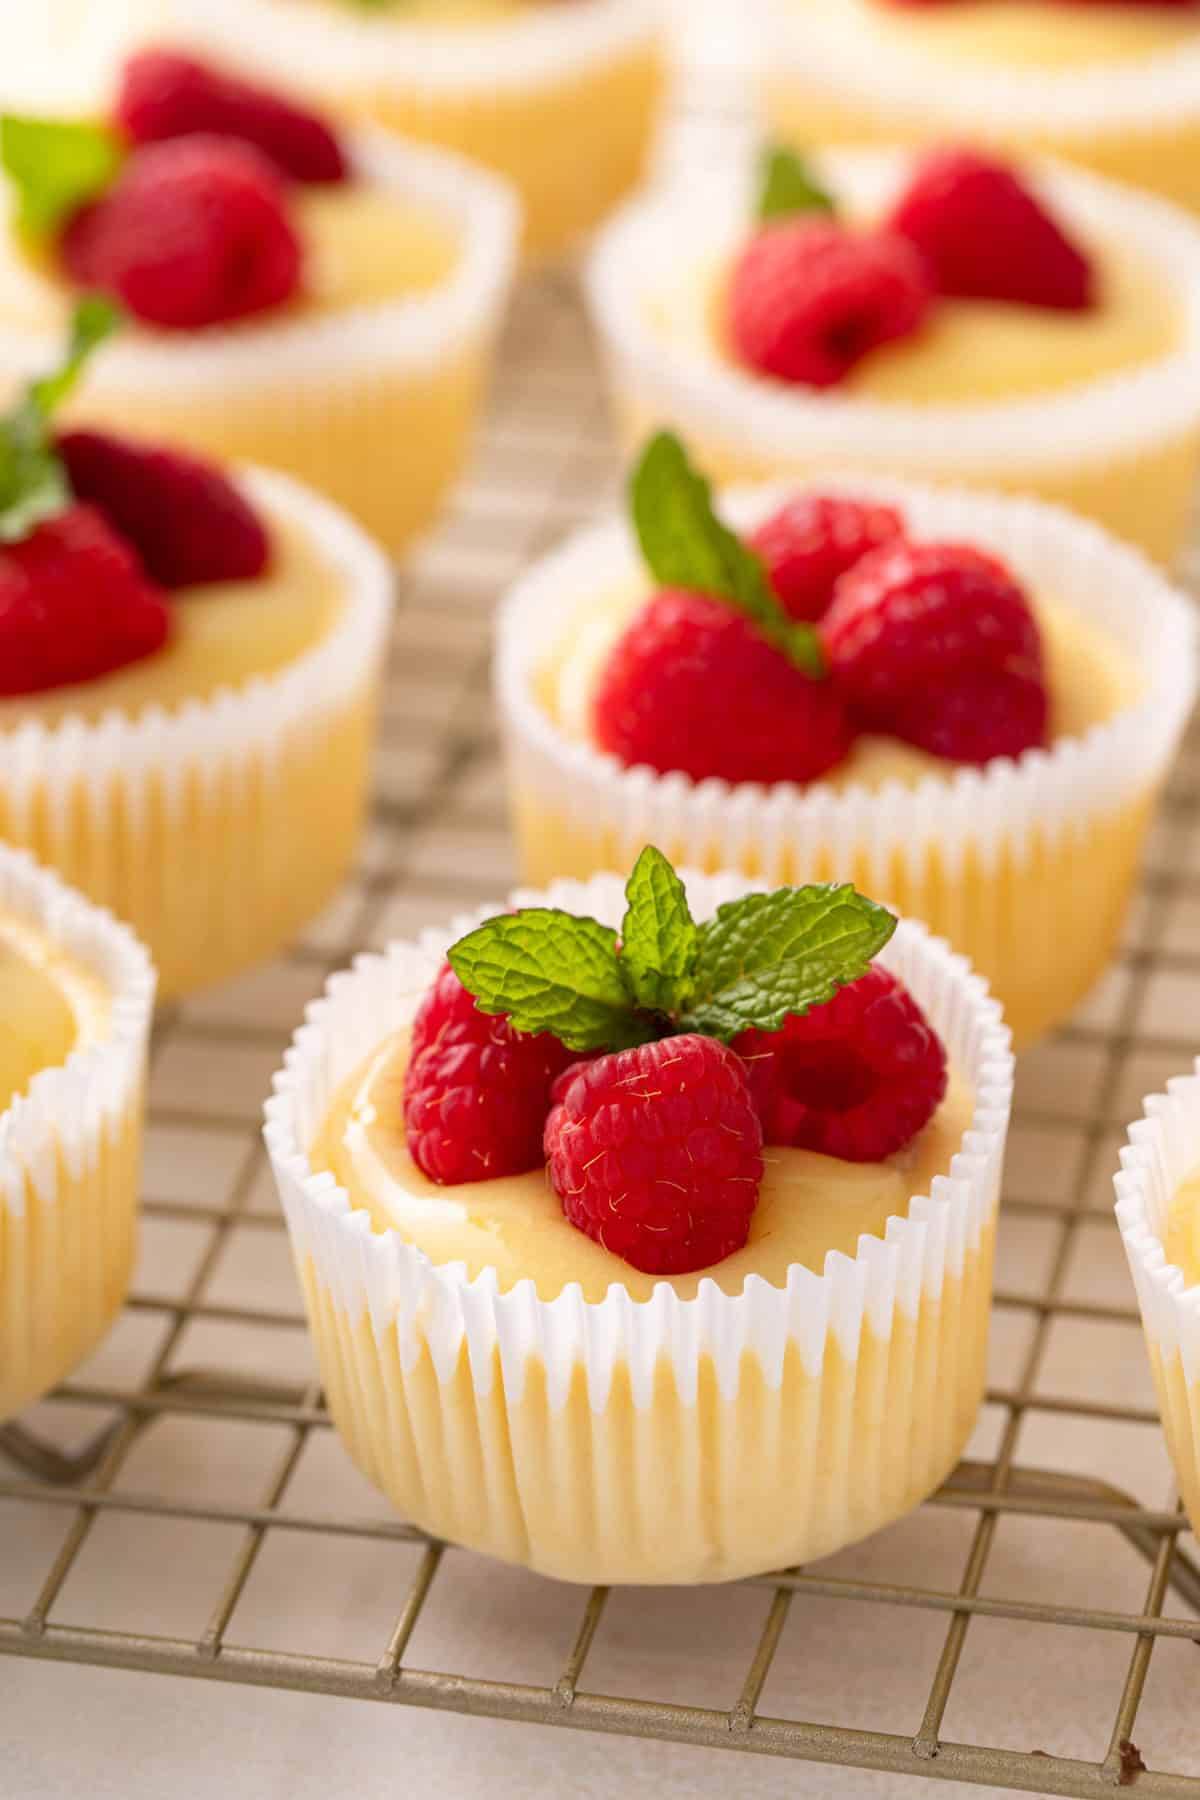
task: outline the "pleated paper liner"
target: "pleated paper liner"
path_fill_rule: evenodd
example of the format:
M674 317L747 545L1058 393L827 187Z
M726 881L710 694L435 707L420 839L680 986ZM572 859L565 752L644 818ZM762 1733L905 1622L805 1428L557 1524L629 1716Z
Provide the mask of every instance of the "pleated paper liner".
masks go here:
M664 423L678 429L709 474L723 483L833 467L1036 494L1090 516L1167 564L1184 543L1200 457L1200 227L1175 207L1079 171L1040 162L1027 171L1054 210L1090 242L1115 244L1142 262L1147 284L1170 293L1179 313L1180 343L1149 362L1036 398L949 406L890 403L776 382L722 360L709 346L668 338L650 316L654 298L675 292L691 270L711 268L732 257L752 225L754 165L750 160L633 201L601 234L588 267L588 303L605 348L617 420L631 443ZM906 151L828 151L814 160L821 177L858 212L878 213L903 186L914 159Z
M107 1332L125 1299L134 1251L146 1048L156 980L148 955L129 930L84 900L25 854L0 847L0 913L32 926L99 980L111 998L107 1027L100 1036L75 1050L62 1066L43 1070L0 1116L0 1421L9 1418L68 1374Z
M168 711L160 707L45 725L34 717L0 734L0 838L25 847L139 932L156 958L162 994L175 997L219 980L278 951L327 903L353 862L366 802L369 757L390 612L392 576L384 557L346 516L283 476L248 470L241 478L250 502L268 519L290 526L331 569L343 593L340 613L328 632L309 650L276 672Z
M1138 553L1118 544L1092 524L1033 501L917 488L873 478L838 477L730 492L718 504L733 524L747 530L805 487L877 498L900 506L915 537L969 542L1000 555L1029 590L1109 634L1140 676L1140 698L1085 735L979 769L952 767L915 785L736 785L631 767L558 729L536 693L536 677L573 607L648 579L623 521L589 529L534 567L512 590L500 611L495 679L514 815L526 878L539 882L629 866L646 841L694 867L735 869L774 882L846 878L927 923L973 962L995 988L1018 1043L1035 1039L1070 1013L1111 961L1155 804L1193 704L1197 679L1196 626L1191 606Z
M811 1560L876 1529L914 1505L947 1475L971 1432L982 1394L996 1209L1014 1069L1000 1009L965 963L915 925L903 923L882 959L908 984L975 1092L974 1118L948 1173L889 1222L884 1238L863 1237L854 1258L831 1252L821 1275L793 1265L783 1289L752 1276L734 1297L706 1279L692 1301L660 1282L649 1301L635 1301L618 1280L601 1303L586 1303L575 1285L547 1303L528 1279L501 1293L493 1270L468 1281L463 1265L436 1266L392 1229L378 1234L330 1174L314 1174L306 1154L340 1086L384 1038L409 1023L448 943L475 921L462 919L452 930L360 959L307 1014L267 1108L267 1136L333 1418L354 1460L406 1516L436 1534L569 1581L694 1583ZM546 903L620 923L623 885L612 876L515 895L515 904ZM748 888L736 877L687 877L698 918Z
M467 453L511 279L518 228L517 208L506 186L457 156L405 143L388 132L363 130L350 137L351 159L360 177L443 218L458 242L457 261L444 281L427 291L310 315L298 310L190 333L129 329L95 357L68 412L76 422L98 423L227 460L253 462L288 472L342 506L395 555L432 522ZM61 314L31 325L0 314L0 394L54 363L60 348ZM0 209L7 220L11 203L0 191Z

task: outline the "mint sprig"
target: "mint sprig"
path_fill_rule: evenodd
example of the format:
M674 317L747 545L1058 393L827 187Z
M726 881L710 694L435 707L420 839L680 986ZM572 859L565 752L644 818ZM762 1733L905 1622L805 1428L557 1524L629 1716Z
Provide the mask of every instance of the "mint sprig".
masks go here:
M648 442L631 475L630 498L633 522L646 564L660 586L687 589L727 600L751 619L762 635L808 675L819 678L827 671L819 637L812 626L791 621L773 594L763 564L718 517L713 507L710 485L692 465L678 436L660 431Z
M50 235L78 208L102 193L115 181L128 152L118 133L103 125L80 121L45 119L16 114L5 114L0 117L0 164L14 185L18 196L17 223L21 230L36 235Z
M55 446L50 428L53 414L74 388L86 362L96 347L118 328L120 311L103 296L86 296L76 308L65 358L57 370L33 381L12 410L0 418L0 543L20 541L40 523L69 507L72 498L65 468Z
M699 1033L727 1043L748 1027L776 1031L790 1014L802 1014L830 999L839 987L860 977L895 930L896 917L846 884L787 887L726 903L707 923L695 924L680 880L663 854L651 846L642 851L626 886L627 909L620 936L592 919L553 909L528 909L489 920L449 949L449 962L485 1014L506 1014L518 1031L554 1033L572 1051L618 1050L679 1033Z
M833 196L815 176L808 162L796 152L784 146L769 144L761 151L758 168L758 193L755 216L764 224L806 213L834 215L836 206Z

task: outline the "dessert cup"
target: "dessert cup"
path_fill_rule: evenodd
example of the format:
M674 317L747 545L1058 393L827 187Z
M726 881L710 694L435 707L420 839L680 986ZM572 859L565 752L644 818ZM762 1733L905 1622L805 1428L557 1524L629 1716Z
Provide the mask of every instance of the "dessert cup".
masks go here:
M1094 59L1049 56L1052 34L1067 8L1043 5L1036 53L1018 62L997 54L966 57L931 52L923 15L862 0L755 0L760 35L762 104L772 132L797 143L973 140L1008 151L1049 151L1200 210L1200 32L1193 22L1168 15L1173 40L1123 56L1111 43ZM1112 31L1111 16L1085 21L1091 35ZM1077 12L1067 24L1074 33L1084 29Z
M1189 1285L1182 1268L1168 1259L1167 1243L1172 1208L1180 1184L1195 1176L1200 1166L1200 1065L1198 1061L1191 1074L1170 1080L1166 1092L1146 1099L1144 1115L1129 1128L1127 1145L1121 1150L1121 1172L1116 1176L1117 1216L1135 1287L1166 1435L1181 1492L1193 1529L1200 1527L1200 1285Z
M95 1015L60 1064L43 1067L0 1112L0 1422L12 1416L62 1380L89 1352L110 1327L125 1299L134 1251L146 1047L154 996L154 973L148 957L131 932L71 891L26 855L0 846L0 930L7 922L71 965L74 978L95 994ZM11 993L4 1009L11 1025Z
M516 188L524 210L526 253L537 258L558 253L596 225L643 177L666 79L663 33L658 0L584 0L528 6L510 18L405 19L402 10L374 13L332 0L175 0L178 30L190 47L246 71L269 67L281 84L343 115L374 121L412 137L447 146L494 170Z
M172 998L219 980L281 949L329 899L352 863L365 806L370 748L390 611L391 573L381 553L343 514L281 475L248 470L239 479L248 500L268 521L299 533L333 573L343 598L325 635L274 672L216 690L210 697L85 717L82 711L41 720L35 695L23 716L21 702L6 703L0 728L0 839L26 847L101 905L111 908L142 936L158 964L161 994Z
M1193 704L1197 674L1195 621L1191 607L1143 558L1086 521L1034 501L914 488L883 480L843 479L773 484L724 495L718 509L736 529L750 529L807 486L895 503L918 538L965 541L1000 555L1029 590L1106 633L1137 671L1139 698L1081 736L977 769L951 766L916 782L736 785L624 766L613 756L567 735L552 718L538 690L538 674L575 601L651 585L623 522L591 528L534 567L511 591L500 613L495 677L512 807L524 874L532 882L630 867L643 843L653 842L678 865L739 871L773 885L844 878L943 935L990 981L1018 1043L1028 1043L1068 1016L1112 957L1158 795Z
M1037 165L1033 184L1054 211L1088 243L1115 246L1144 263L1147 283L1174 297L1178 310L1177 340L1131 365L1039 394L954 404L880 400L837 388L820 392L766 378L723 357L711 335L673 333L656 322L653 310L680 292L690 269L710 272L731 259L752 226L754 171L748 164L634 201L604 230L587 271L590 306L606 353L615 413L623 439L632 445L661 424L677 429L708 474L723 483L833 466L1032 493L1091 516L1167 564L1185 540L1200 457L1200 233L1188 216L1156 199L1063 167ZM877 216L902 189L915 158L906 151L828 152L817 161L818 172L854 215Z
M982 1396L995 1219L1014 1068L1000 1009L967 965L918 926L903 922L881 959L907 984L975 1093L975 1115L949 1170L879 1237L863 1236L853 1258L831 1250L820 1275L793 1264L784 1287L751 1275L735 1296L704 1278L694 1299L682 1299L666 1279L641 1301L616 1280L602 1301L586 1303L577 1284L542 1302L531 1278L501 1292L493 1269L468 1280L463 1264L436 1265L393 1230L377 1231L330 1174L315 1174L307 1153L341 1085L383 1039L409 1022L447 947L475 918L413 944L397 944L336 977L296 1037L267 1108L266 1133L333 1418L354 1460L407 1517L434 1534L568 1581L682 1584L726 1580L819 1557L890 1522L932 1491L952 1469L970 1435ZM625 905L621 881L605 876L515 896L515 904L551 904L619 923ZM750 887L736 876L686 877L698 919Z
M383 132L362 132L348 139L352 163L366 181L445 220L458 245L451 273L433 288L330 311L287 309L254 320L188 333L131 328L94 360L63 416L67 422L101 425L197 451L215 459L254 462L293 474L344 507L394 555L430 524L465 458L510 280L517 227L516 208L502 184L456 157L403 143ZM45 307L45 279L16 266L10 253L7 284L0 280L0 398L55 361L66 312L62 306Z

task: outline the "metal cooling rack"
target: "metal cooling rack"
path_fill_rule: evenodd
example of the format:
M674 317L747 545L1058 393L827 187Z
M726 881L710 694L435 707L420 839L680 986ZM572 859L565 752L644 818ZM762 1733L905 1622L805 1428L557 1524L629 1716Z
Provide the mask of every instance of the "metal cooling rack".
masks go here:
M655 1695L643 1673L627 1693L618 1674L588 1682L614 1608L606 1591L558 1590L575 1609L561 1660L541 1683L489 1678L426 1664L416 1652L456 1568L476 1561L363 1504L342 1464L322 1504L305 1502L297 1473L331 1435L320 1392L304 1369L302 1316L295 1298L265 1305L254 1270L286 1256L258 1134L259 1100L304 1000L359 949L506 890L512 872L487 682L487 617L496 594L523 563L616 496L619 471L606 432L600 381L573 280L562 275L528 285L516 305L480 450L450 521L404 580L397 620L372 826L357 877L301 945L274 967L162 1019L154 1045L145 1219L166 1273L139 1279L122 1327L131 1355L90 1364L24 1423L0 1434L0 1549L10 1548L29 1585L21 1606L1 1608L0 1652L452 1711L1052 1794L1100 1795L1125 1782L1145 1796L1200 1796L1200 1746L1159 1762L1145 1697L1157 1659L1200 1643L1200 1559L1170 1494L1131 1293L1112 1258L1109 1179L1121 1130L1145 1093L1189 1060L1200 984L1200 737L1189 745L1172 784L1120 965L1079 1021L1025 1063L1004 1218L1023 1248L997 1294L996 1328L1005 1353L975 1452L924 1511L948 1546L941 1579L914 1580L903 1543L881 1575L879 1555L782 1573L711 1594L714 1608L760 1605L753 1632L729 1649L728 1704L718 1708ZM781 1711L781 1646L830 1602L844 1622L863 1610L931 1646L928 1685L901 1729L869 1729L855 1705L820 1723ZM246 1599L278 1540L299 1541L313 1573L349 1540L394 1559L395 1615L367 1657L309 1653L298 1625L258 1635ZM1097 1746L1091 1759L1007 1741L1005 1731L948 1729L958 1692L1002 1675L1001 1655L1069 1657L1098 1634L1117 1657L1115 1695L1084 1679L1072 1705ZM88 1620L81 1569L117 1520L185 1560L198 1527L222 1528L203 1627L180 1635L142 1627L153 1607L117 1626ZM203 1469L212 1431L236 1428L263 1446L256 1495L211 1500L206 1482L137 1485L138 1456L155 1433L170 1429L177 1459ZM1069 1573L1077 1547L1103 1537L1099 1576L1071 1601L1016 1579L1023 1545L1050 1527ZM727 112L692 108L690 154L712 152L739 124ZM660 1597L627 1592L615 1603L648 1630ZM990 1655L964 1676L965 1659L1000 1624ZM248 1333L252 1349L223 1352L224 1333ZM1107 1354L1118 1378L1092 1378Z

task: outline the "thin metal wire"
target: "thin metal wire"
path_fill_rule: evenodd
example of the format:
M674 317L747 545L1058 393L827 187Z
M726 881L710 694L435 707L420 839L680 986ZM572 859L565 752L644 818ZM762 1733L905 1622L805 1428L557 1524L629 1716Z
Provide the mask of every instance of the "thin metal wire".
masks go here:
M1136 1308L1067 1291L1073 1254L1094 1209L1132 1059L1187 1056L1170 1036L1138 1032L1149 983L1160 974L1200 975L1200 954L1179 949L1168 933L1173 908L1200 902L1200 879L1183 854L1200 820L1200 737L1194 739L1166 800L1158 853L1142 887L1139 932L1123 958L1126 985L1112 1022L1073 1025L1059 1043L1097 1063L1090 1092L1076 1109L1045 1101L1019 1108L1018 1124L1069 1136L1081 1151L1063 1192L1013 1195L1007 1208L1054 1237L1043 1284L1000 1289L997 1309L1029 1323L1030 1337L1015 1383L988 1392L1003 1421L994 1458L964 1463L928 1506L974 1519L963 1567L938 1587L791 1569L744 1584L766 1607L748 1663L731 1661L728 1710L587 1691L587 1664L606 1617L607 1589L586 1594L571 1647L553 1684L534 1686L415 1666L421 1622L436 1615L454 1553L411 1524L289 1501L307 1446L325 1441L331 1422L316 1388L179 1361L190 1328L255 1327L272 1339L302 1329L299 1306L263 1307L211 1291L224 1254L236 1235L266 1246L283 1222L253 1202L263 1169L256 1117L171 1088L151 1112L157 1132L199 1135L231 1156L227 1188L185 1200L150 1189L144 1213L164 1229L186 1227L203 1240L193 1272L180 1294L142 1285L129 1302L130 1319L163 1326L146 1378L134 1385L77 1375L49 1403L95 1414L98 1427L82 1451L66 1453L15 1427L0 1433L0 1507L19 1501L70 1521L25 1617L0 1617L0 1655L95 1664L616 1733L1048 1794L1107 1795L1132 1765L1130 1750L1156 1645L1200 1638L1200 1571L1182 1541L1187 1523L1176 1509L1149 1509L1106 1482L1019 1461L1022 1425L1032 1415L1158 1427L1146 1406L1041 1391L1048 1347L1059 1321L1133 1330ZM497 740L486 701L486 625L498 582L602 503L618 474L605 434L598 378L572 279L558 274L527 285L514 313L481 455L446 528L404 586L383 723L383 775L364 864L330 930L320 932L288 955L285 973L312 985L388 930L397 905L415 922L508 885L496 784ZM1117 1711L1097 1723L1098 1763L949 1740L942 1734L970 1632L978 1619L1101 1633L1130 1649ZM791 1612L817 1599L888 1610L893 1617L942 1616L946 1627L924 1704L908 1735L775 1716L761 1710ZM313 1562L347 1541L407 1548L415 1565L377 1658L349 1661L248 1644L238 1618L265 1550L275 1539L304 1542ZM239 1534L196 1637L110 1630L58 1617L58 1602L98 1519L107 1517L233 1528ZM1102 1593L1077 1606L1003 1591L989 1574L998 1529L1026 1531L1034 1520L1112 1534L1146 1561L1145 1600L1129 1611ZM127 1483L123 1472L143 1432L170 1418L184 1432L218 1419L271 1437L265 1475L253 1501L198 1500ZM227 1018L205 1008L175 1011L156 1032L156 1069L179 1050L271 1056L286 1036L244 1008ZM1138 1776L1137 1792L1167 1800L1200 1800L1200 1776L1154 1768ZM693 122L712 148L742 129L739 115L701 98Z

